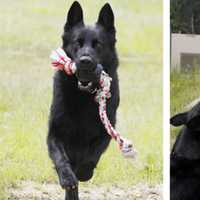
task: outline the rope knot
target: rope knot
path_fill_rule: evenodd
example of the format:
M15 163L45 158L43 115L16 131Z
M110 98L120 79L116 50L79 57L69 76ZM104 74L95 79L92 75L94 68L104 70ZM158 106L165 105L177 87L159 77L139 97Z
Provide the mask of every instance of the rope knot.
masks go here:
M108 74L103 71L102 72L100 78L99 85L100 83L100 89L97 90L95 97L95 101L99 103L102 101L106 101L107 98L108 100L111 96L110 89L112 79L111 76L110 78Z

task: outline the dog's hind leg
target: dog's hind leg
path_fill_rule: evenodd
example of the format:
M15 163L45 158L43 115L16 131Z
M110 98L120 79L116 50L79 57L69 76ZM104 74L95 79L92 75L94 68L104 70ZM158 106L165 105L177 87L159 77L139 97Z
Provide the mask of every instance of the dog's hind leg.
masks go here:
M48 142L48 146L49 154L54 163L56 171L57 171L60 182L61 187L64 189L69 190L76 190L74 189L78 187L78 181L73 171L72 170L69 159L65 151L62 141L49 134L47 142ZM72 200L78 200L76 199L69 199Z
M78 186L77 188L70 190L66 190L65 196L65 200L79 200L78 191Z

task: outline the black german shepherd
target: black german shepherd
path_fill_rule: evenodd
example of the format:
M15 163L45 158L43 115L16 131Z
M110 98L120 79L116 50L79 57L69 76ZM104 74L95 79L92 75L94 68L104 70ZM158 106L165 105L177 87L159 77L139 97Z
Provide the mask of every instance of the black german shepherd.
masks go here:
M171 177L170 184L170 200L200 200L200 103L196 104L190 111L183 113L178 114L171 118L170 123L175 126L179 126L184 125L180 132L173 147L171 154L170 165L171 174L170 179Z
M107 133L103 125L100 120L98 109L98 104L94 101L95 91L98 86L99 76L97 72L97 66L102 65L104 71L112 77L111 92L112 96L107 103L107 113L112 125L115 126L116 118L116 113L119 103L119 93L117 69L118 61L115 45L116 40L115 37L114 15L110 6L107 2L101 10L96 24L93 26L85 26L83 20L83 12L79 2L74 2L69 10L66 23L64 27L63 42L62 46L67 55L77 64L77 72L74 76L69 76L63 71L57 71L54 77L53 100L50 113L48 139L47 140L50 158L52 159L59 178L60 184L66 191L66 200L78 200L78 181L86 181L92 178L94 170L102 154L109 145L111 138Z

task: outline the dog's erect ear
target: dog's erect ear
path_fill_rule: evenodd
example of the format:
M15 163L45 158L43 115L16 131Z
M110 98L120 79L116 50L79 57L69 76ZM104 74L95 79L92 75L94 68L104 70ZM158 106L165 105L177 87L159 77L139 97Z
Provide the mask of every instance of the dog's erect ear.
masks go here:
M174 116L170 119L170 124L174 126L178 126L183 125L187 123L187 117L188 113L186 112L182 113L181 113Z
M114 15L111 7L109 3L106 3L102 8L99 14L98 20L97 23L98 24L102 26L109 32L113 32L115 31L114 24Z
M82 24L83 26L83 11L80 4L76 1L71 5L71 7L68 12L67 21L65 25L64 30L66 31L79 24L81 25Z

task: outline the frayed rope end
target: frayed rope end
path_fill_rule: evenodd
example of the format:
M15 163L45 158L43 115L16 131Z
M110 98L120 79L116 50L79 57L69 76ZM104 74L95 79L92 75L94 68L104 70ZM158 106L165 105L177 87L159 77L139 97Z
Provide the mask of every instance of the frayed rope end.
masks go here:
M137 155L137 151L133 148L133 145L131 141L124 139L125 141L122 147L121 148L122 153L125 158L128 158L135 159Z

